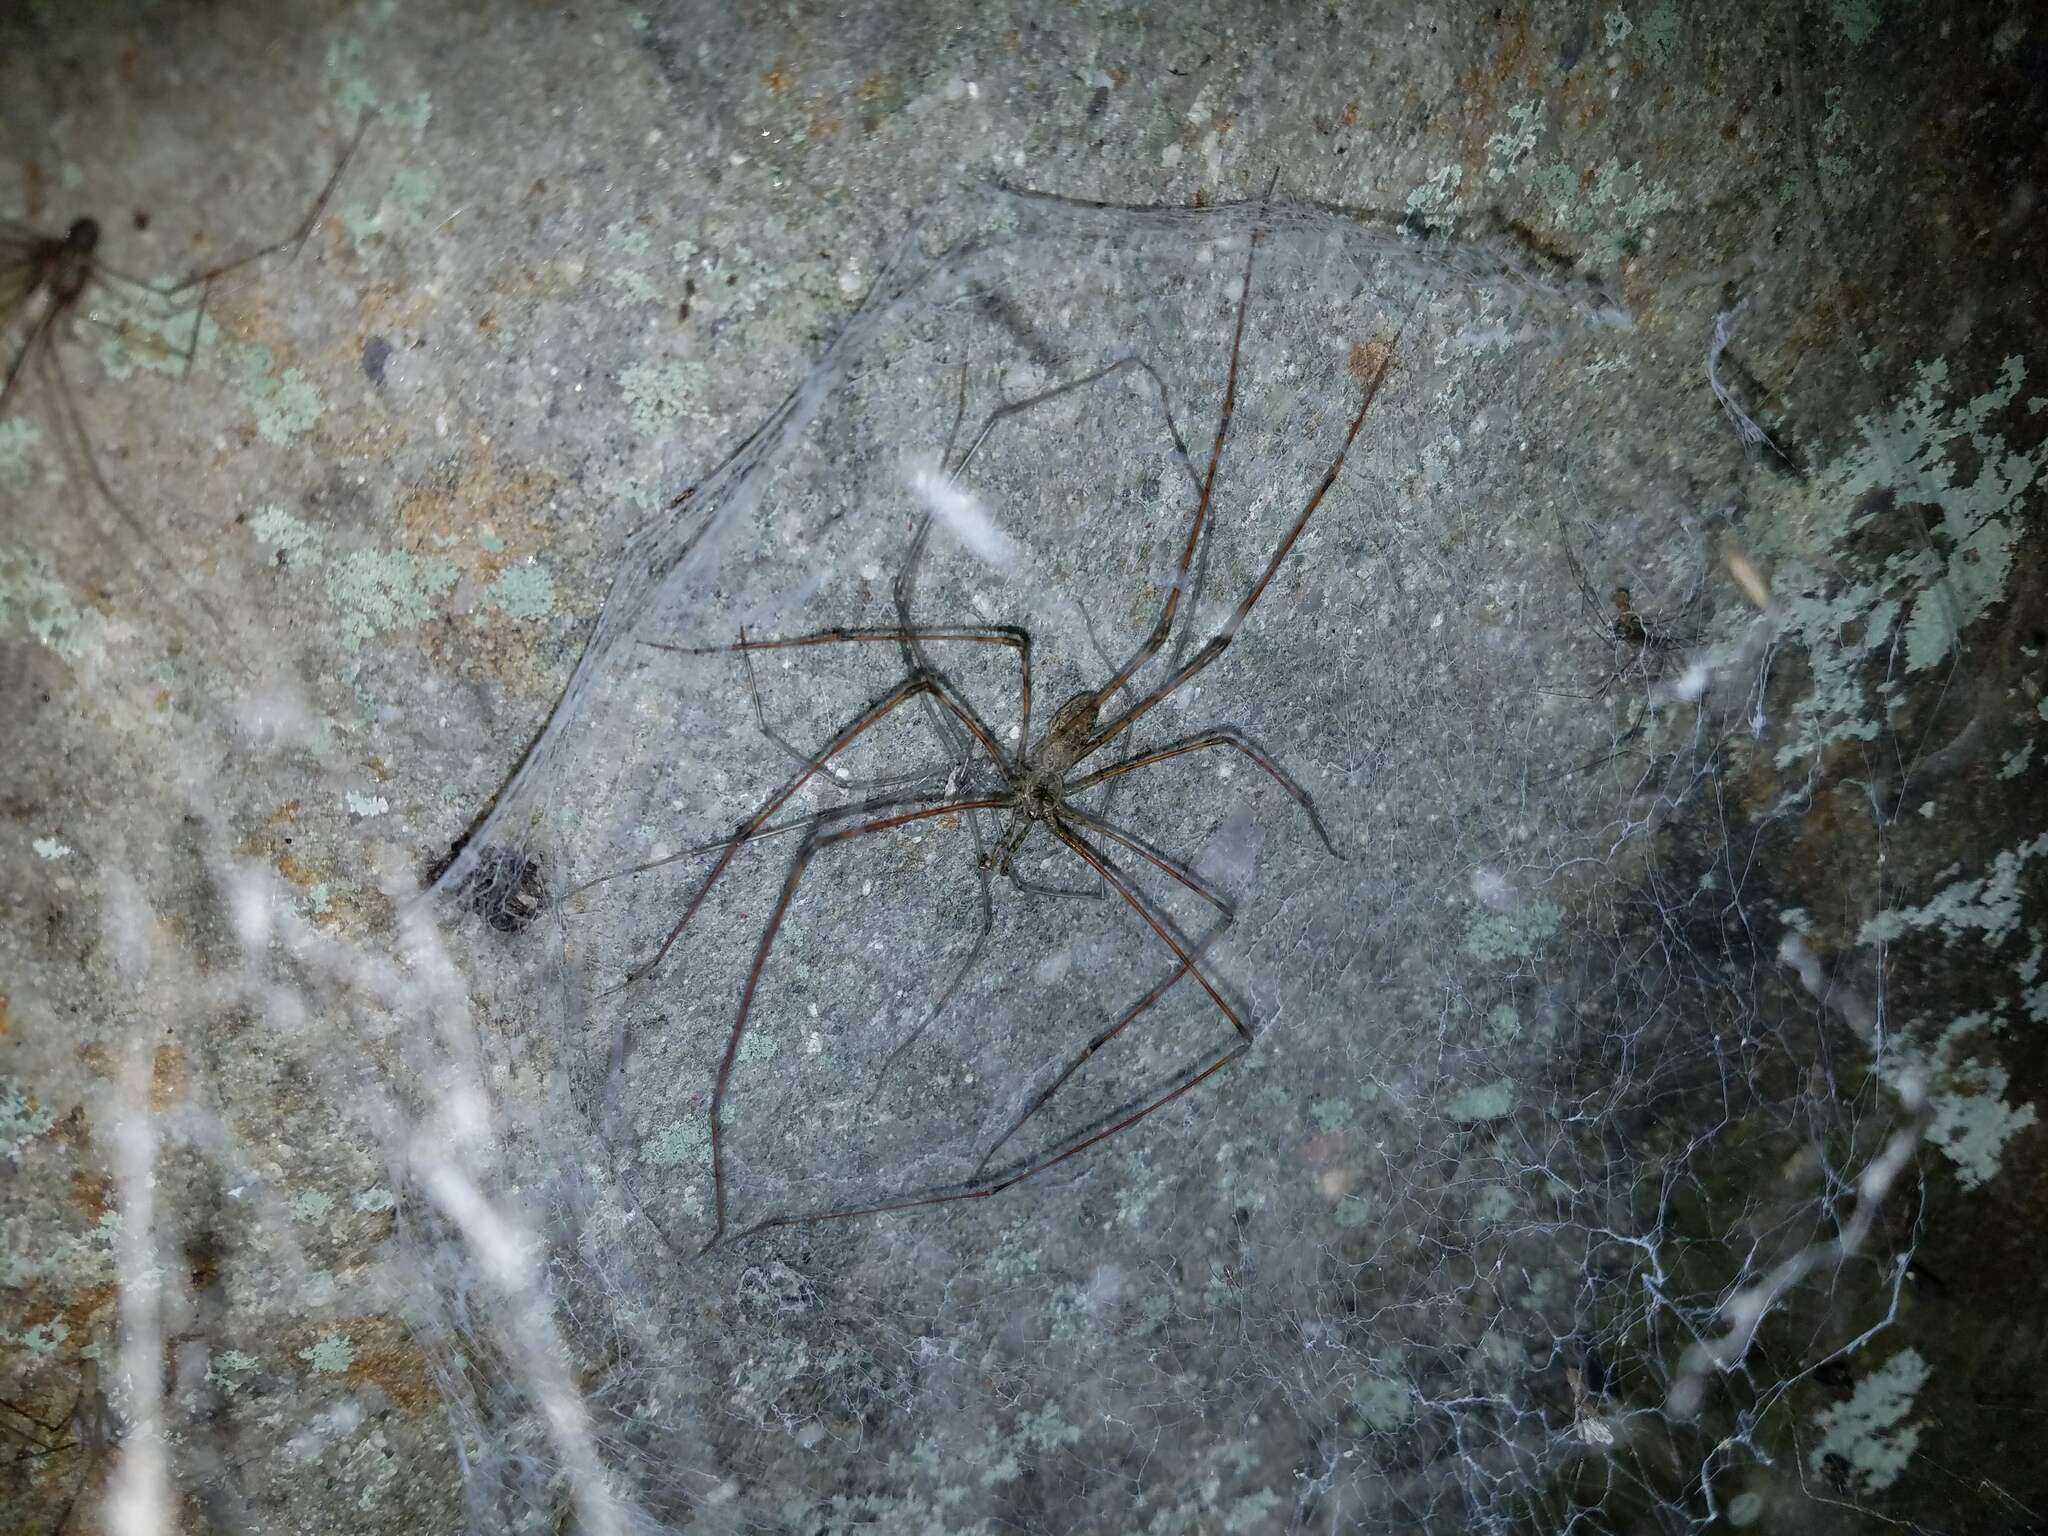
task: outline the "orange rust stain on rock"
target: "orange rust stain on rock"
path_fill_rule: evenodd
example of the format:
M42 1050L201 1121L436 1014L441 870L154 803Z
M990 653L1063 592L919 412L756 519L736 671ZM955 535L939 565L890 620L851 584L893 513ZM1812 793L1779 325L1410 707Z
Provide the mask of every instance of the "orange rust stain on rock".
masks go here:
M398 514L410 548L416 553L445 559L462 572L489 583L505 568L539 552L545 529L539 516L557 486L551 477L519 471L504 471L488 447L473 438L464 448L460 460L405 489ZM493 535L501 547L489 550L478 539L485 531Z
M806 139L812 142L821 142L835 137L844 130L844 121L834 113L830 98L823 96L812 97L808 105L809 115L805 132Z
M112 1320L118 1288L114 1282L106 1281L85 1288L62 1308L61 1317L71 1338L82 1339L99 1334Z
M157 1047L152 1063L148 1102L151 1109L160 1112L172 1106L182 1094L186 1076L185 1054L174 1043L164 1042Z
M96 1222L114 1206L112 1179L103 1171L91 1169L78 1169L72 1175L69 1182L69 1194L74 1205L91 1220Z
M1390 362L1390 343L1384 340L1355 343L1350 350L1347 367L1353 379L1361 385L1369 387Z
M8 1000L5 995L0 995L0 1039L6 1038L11 1032L11 1018Z
M439 1399L430 1361L408 1332L399 1322L382 1316L351 1319L345 1327L353 1349L353 1357L344 1377L352 1385L376 1385L408 1418L417 1417L433 1408Z
M1458 80L1460 96L1465 105L1465 124L1461 157L1467 186L1485 170L1486 140L1499 127L1502 87L1516 81L1523 90L1538 89L1538 71L1530 44L1530 20L1526 8L1518 7L1503 14L1499 26L1499 41L1491 59L1462 72Z
M779 97L788 93L792 83L792 76L784 63L779 60L763 75L763 82L772 94Z

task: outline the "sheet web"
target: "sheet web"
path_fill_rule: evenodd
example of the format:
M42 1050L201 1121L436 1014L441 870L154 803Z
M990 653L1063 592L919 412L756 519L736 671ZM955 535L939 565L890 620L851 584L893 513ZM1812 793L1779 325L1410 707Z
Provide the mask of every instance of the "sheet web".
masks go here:
M776 417L635 542L577 678L508 790L440 881L480 1006L500 1147L479 1185L516 1187L532 1245L519 1276L475 1264L458 1202L408 1208L419 1334L442 1344L478 1529L551 1523L567 1502L591 1528L852 1529L928 1515L949 1530L1053 1518L1463 1529L1647 1507L1713 1518L1712 1461L1742 1446L1799 1371L1763 1371L1724 1303L1782 1263L1821 1279L1837 1331L1881 1321L1902 1273L1855 1179L1915 1136L1918 1104L1880 1086L1817 1098L1792 1066L1829 1047L1830 1019L1727 930L1741 907L1742 849L1695 840L1688 815L1745 700L1693 687L1625 620L1665 597L1710 624L1704 539L1645 582L1633 608L1589 614L1554 545L1588 526L1590 467L1558 388L1625 319L1604 293L1501 236L1427 237L1300 208L1148 213L1008 197L978 240L902 261ZM1004 832L1009 783L991 757L1035 744L1065 700L1116 675L1178 591L1171 633L1119 699L1136 700L1223 628L1334 467L1333 484L1226 651L1088 766L1230 726L1311 797L1337 851L1253 757L1220 747L1149 766L1073 797L1129 894L1037 827L1008 875L982 863ZM757 1224L983 1189L987 1170L1029 1170L1157 1101L1234 1043L1226 1007L1257 1034L1247 1054L1135 1125L991 1198L742 1235ZM1017 652L1004 645L892 638L733 653L737 639L1004 625L1029 632L1033 713L1023 732ZM1091 1041L1177 971L1160 926L1185 944L1225 1006L1184 976L1061 1082ZM1798 1144L1823 1148L1825 1179L1760 1186L1754 1171ZM1233 403L1194 560L1176 575L1229 390ZM1177 1434L1189 1486L1165 1492L1133 1462ZM946 693L906 698L821 762L826 745L927 674ZM1627 558L1624 527L1577 549L1579 575ZM939 813L806 851L822 834L928 809ZM1736 614L1719 668L1753 666ZM708 1115L729 1052L721 1114L719 1187Z

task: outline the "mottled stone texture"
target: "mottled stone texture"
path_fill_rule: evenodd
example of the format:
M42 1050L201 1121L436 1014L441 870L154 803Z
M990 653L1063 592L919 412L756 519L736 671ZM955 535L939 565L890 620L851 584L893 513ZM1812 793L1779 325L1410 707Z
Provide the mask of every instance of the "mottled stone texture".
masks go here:
M2026 1531L2043 1520L2042 1095L2048 1092L2041 299L2048 25L2024 6L1776 5L557 7L392 3L9 7L0 17L0 292L10 370L0 445L0 1497L7 1529L900 1531L1674 1529ZM1260 1033L1247 1056L1147 1122L992 1200L774 1231L714 1251L708 1104L741 989L798 840L763 843L657 975L616 990L679 916L700 864L573 889L728 832L908 665L895 645L756 672L788 747L761 737L742 670L641 644L892 622L917 473L993 408L1127 355L1154 362L1188 461L1137 370L1006 423L962 479L1018 553L1007 575L941 548L920 590L919 623L1029 623L1043 656L1035 721L1110 674L1165 602L1218 420L1254 203L1273 186L1241 394L1178 662L1226 617L1315 485L1382 361L1389 380L1334 491L1227 657L1135 744L1240 723L1315 797L1344 863L1248 758L1134 781L1115 812L1235 910L1212 955L1217 989ZM1097 898L1028 896L1002 880L962 999L880 1070L977 929L973 845L958 826L856 846L793 915L733 1070L734 1199L957 1178L1057 1062L1162 976L1158 936L1070 860L1023 873ZM680 597L631 622L539 787L435 901L418 901L550 714L603 610L623 559L726 509ZM882 327L751 502L712 473L800 382L885 270L981 232L994 256ZM1060 1134L1114 1121L1220 1013L1183 981L1129 1057L1077 1073ZM983 198L990 183L1191 211L1186 236L1042 237ZM906 717L838 767L946 787L949 728ZM104 271L49 329L44 236L95 217ZM934 657L1006 730L1010 673ZM1189 935L1215 910L1124 848ZM176 288L292 233L355 142L303 245ZM1370 262L1313 243L1331 211L1382 243Z

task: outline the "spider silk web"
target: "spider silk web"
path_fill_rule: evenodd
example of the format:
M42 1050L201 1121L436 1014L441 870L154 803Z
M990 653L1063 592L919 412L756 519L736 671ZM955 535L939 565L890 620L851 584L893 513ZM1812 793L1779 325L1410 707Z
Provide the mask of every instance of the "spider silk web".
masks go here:
M1627 315L1603 290L1498 231L1451 237L1291 206L1152 213L1003 195L982 235L933 256L908 252L777 414L634 542L577 677L510 786L443 878L500 1026L507 1146L546 1248L562 1342L596 1372L580 1386L585 1441L553 1431L516 1359L463 1383L479 1523L528 1519L580 1487L585 1518L691 1529L1041 1528L1055 1516L1162 1529L1473 1529L1722 1513L1716 1482L1806 1370L1870 1336L1897 1306L1905 1228L1872 1241L1873 1213L1919 1135L1921 1099L1866 1072L1876 1005L1787 978L1744 906L1746 846L1691 830L1761 673L1762 630L1693 523L1618 612L1591 612L1584 569L1644 543L1600 497L1601 457L1574 428L1568 380L1611 355ZM1214 442L1249 253L1242 354L1206 530L1167 646L1134 688L1188 659L1230 614L1326 473L1379 362L1392 365L1325 502L1227 653L1132 733L1133 751L1226 723L1258 742L1314 797L1342 859L1271 779L1235 753L1194 754L1097 791L1084 803L1227 898L1231 923L1121 844L1108 851L1258 1034L1248 1054L1143 1122L989 1200L774 1229L697 1259L718 1215L706 1116L741 998L804 833L764 838L735 854L684 935L662 948L728 836L909 671L896 643L702 655L683 650L852 627L1020 625L1033 639L1034 729L1133 655L1163 604ZM908 823L811 859L761 969L721 1112L728 1236L751 1223L970 1188L992 1153L1025 1166L1128 1116L1232 1041L1217 1005L1183 979L1000 1142L1090 1038L1175 970L1159 935L1041 830L1019 860L1029 891L977 871L1002 815ZM780 808L778 819L986 792L994 776L951 718L921 700L878 723ZM924 659L1004 740L1018 720L1016 656L1001 647L932 643ZM455 1359L494 1355L463 1284L434 1304ZM1761 1335L1801 1286L1808 1300L1798 1361L1758 1364ZM1173 1441L1189 1482L1163 1490L1145 1469ZM1750 1170L1799 1147L1812 1165L1759 1187ZM1006 1326L1012 1292L1052 1319L1048 1335ZM1685 611L1684 646L1651 605Z
M997 194L964 240L912 242L777 412L631 540L574 678L498 796L373 953L274 903L213 826L200 849L222 893L236 982L174 979L274 1023L387 1160L394 1234L381 1284L435 1371L472 1531L765 1531L1702 1529L1795 1496L1856 1508L1916 1434L1904 1414L1822 1417L1819 1383L1897 1322L1925 1194L1912 1170L1927 1138L1954 1154L1939 1091L1961 1067L1893 1020L1879 941L1831 946L1885 910L1887 890L1824 893L1796 867L1814 753L1849 730L1809 601L1854 580L1954 635L1973 615L1938 561L1863 573L1745 529L1739 506L1637 504L1593 390L1636 344L1614 296L1503 229L1448 233L1283 202L1160 212ZM1039 829L1009 878L980 867L1001 813L937 815L820 850L761 948L806 839L801 826L742 846L677 935L721 844L869 710L926 667L1013 752L1132 657L1165 606L1230 392L1208 519L1163 648L1124 699L1184 664L1225 624L1327 477L1330 488L1227 651L1089 766L1228 725L1312 796L1336 853L1278 782L1237 752L1189 753L1083 796L1137 902L1182 940L1256 1039L1239 1058L1136 1124L992 1197L745 1233L759 1223L972 1188L984 1167L1028 1167L1127 1119L1233 1043L1224 1010L1185 976L1061 1083L1062 1070L1177 967L1153 923ZM774 815L838 827L1001 788L957 717L917 697L834 754ZM215 1506L324 1427L226 1429L159 1406L180 1488ZM1032 638L1032 730L1023 733L1015 652L957 642L838 644L733 655L732 641L898 626L1017 626ZM180 1123L163 1132L198 1161L243 1166L231 1137ZM721 1247L708 1110L729 1050L721 1133L727 1244ZM1755 493L1818 505L1847 489L1820 476ZM1879 735L1871 746L1926 775L1924 744ZM145 1147L124 1162L123 1190L152 1188Z

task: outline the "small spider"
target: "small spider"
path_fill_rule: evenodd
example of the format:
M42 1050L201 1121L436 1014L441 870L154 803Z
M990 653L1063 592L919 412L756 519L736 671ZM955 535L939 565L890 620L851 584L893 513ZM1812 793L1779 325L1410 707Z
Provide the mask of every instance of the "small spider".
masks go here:
M300 224L290 235L167 284L155 284L111 266L101 257L102 225L90 216L75 219L62 234L46 233L8 219L0 219L0 344L13 337L0 382L0 420L14 412L27 394L31 376L40 378L47 414L65 452L81 464L92 487L135 536L169 570L181 568L172 551L160 548L154 528L125 504L109 483L64 363L62 343L72 340L81 322L177 360L188 373L197 351L207 300L219 279L273 255L298 252L310 237L371 120L366 116ZM120 294L143 305L140 328L96 315L88 297L97 289ZM181 348L148 333L190 315L190 330ZM194 599L219 624L220 617L202 596ZM149 223L146 216L137 214L137 229Z

